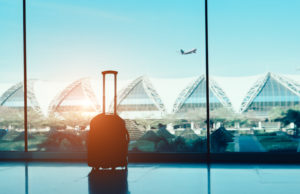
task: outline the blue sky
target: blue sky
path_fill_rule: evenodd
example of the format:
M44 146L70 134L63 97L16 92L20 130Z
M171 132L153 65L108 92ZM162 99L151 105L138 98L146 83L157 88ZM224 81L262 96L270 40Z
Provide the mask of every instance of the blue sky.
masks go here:
M27 0L28 56L28 78L52 80L72 80L82 77L90 76L94 77L99 76L101 71L107 69L117 69L120 73L120 77L125 79L145 74L150 76L161 77L179 77L196 76L204 73L205 60L204 23L204 1L188 0L126 0L97 1L71 0ZM214 75L233 76L260 74L269 71L278 73L299 74L296 70L300 65L300 28L298 24L300 20L300 2L296 0L285 1L281 0L219 0L209 2L210 73ZM22 80L22 0L0 0L0 82L14 82ZM198 48L197 54L182 56L179 52L180 48L188 50Z

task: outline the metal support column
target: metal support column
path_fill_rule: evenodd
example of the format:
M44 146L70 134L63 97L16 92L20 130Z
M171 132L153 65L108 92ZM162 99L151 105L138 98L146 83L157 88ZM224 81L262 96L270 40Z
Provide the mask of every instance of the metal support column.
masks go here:
M206 118L207 126L207 160L209 163L210 153L210 112L209 95L209 61L208 44L208 0L205 0L205 40L206 58L206 112L207 120Z
M27 58L26 41L26 0L23 0L23 46L24 64L24 70L23 68L24 74L24 84L23 82L24 88L24 146L25 152L28 152L28 129L27 124L28 126L27 115Z

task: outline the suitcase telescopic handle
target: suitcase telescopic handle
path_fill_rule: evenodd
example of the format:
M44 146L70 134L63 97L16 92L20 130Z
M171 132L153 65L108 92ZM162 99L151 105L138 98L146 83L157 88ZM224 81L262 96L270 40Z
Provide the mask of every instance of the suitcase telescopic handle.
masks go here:
M103 106L102 104L103 110L104 115L105 113L105 78L106 74L113 74L114 76L114 112L115 116L117 113L116 108L117 110L117 76L118 72L116 71L108 70L110 71L104 71L102 72L103 78Z

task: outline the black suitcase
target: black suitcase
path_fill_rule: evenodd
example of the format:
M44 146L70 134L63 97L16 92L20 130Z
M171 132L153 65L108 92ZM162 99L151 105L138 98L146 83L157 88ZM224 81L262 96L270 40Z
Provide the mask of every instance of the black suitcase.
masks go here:
M117 73L119 72L113 71L102 71L103 79L103 112L92 119L90 123L90 130L88 136L87 144L88 158L88 165L94 169L105 168L110 168L114 169L117 167L125 167L127 170L127 159L128 151L129 135L125 125L125 121L120 117L117 114L116 108L117 104L117 91L116 87L117 83ZM109 114L105 112L105 74L114 74L114 94L114 114Z

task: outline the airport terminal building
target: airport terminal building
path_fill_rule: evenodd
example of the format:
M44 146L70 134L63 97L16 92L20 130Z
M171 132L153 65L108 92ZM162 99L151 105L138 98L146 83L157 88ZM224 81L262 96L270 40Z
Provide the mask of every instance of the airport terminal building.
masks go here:
M117 109L119 114L126 119L159 119L163 118L167 115L183 115L188 112L194 110L206 109L206 79L204 75L196 77L167 79L142 76L138 77L132 80L118 80L118 104ZM289 75L269 73L254 76L232 77L211 76L209 92L211 110L215 110L221 108L225 108L239 114L250 114L267 118L270 111L274 108L287 109L300 108L300 75ZM74 111L80 111L89 114L94 114L101 111L102 103L102 86L100 80L94 80L90 78L82 78L69 83L43 81L41 80L28 80L28 107L46 116L53 115L58 115L63 112ZM0 84L0 104L2 107L23 108L23 82L12 84ZM108 92L107 98L107 102L113 102L113 93ZM112 104L109 104L109 110L113 109Z

